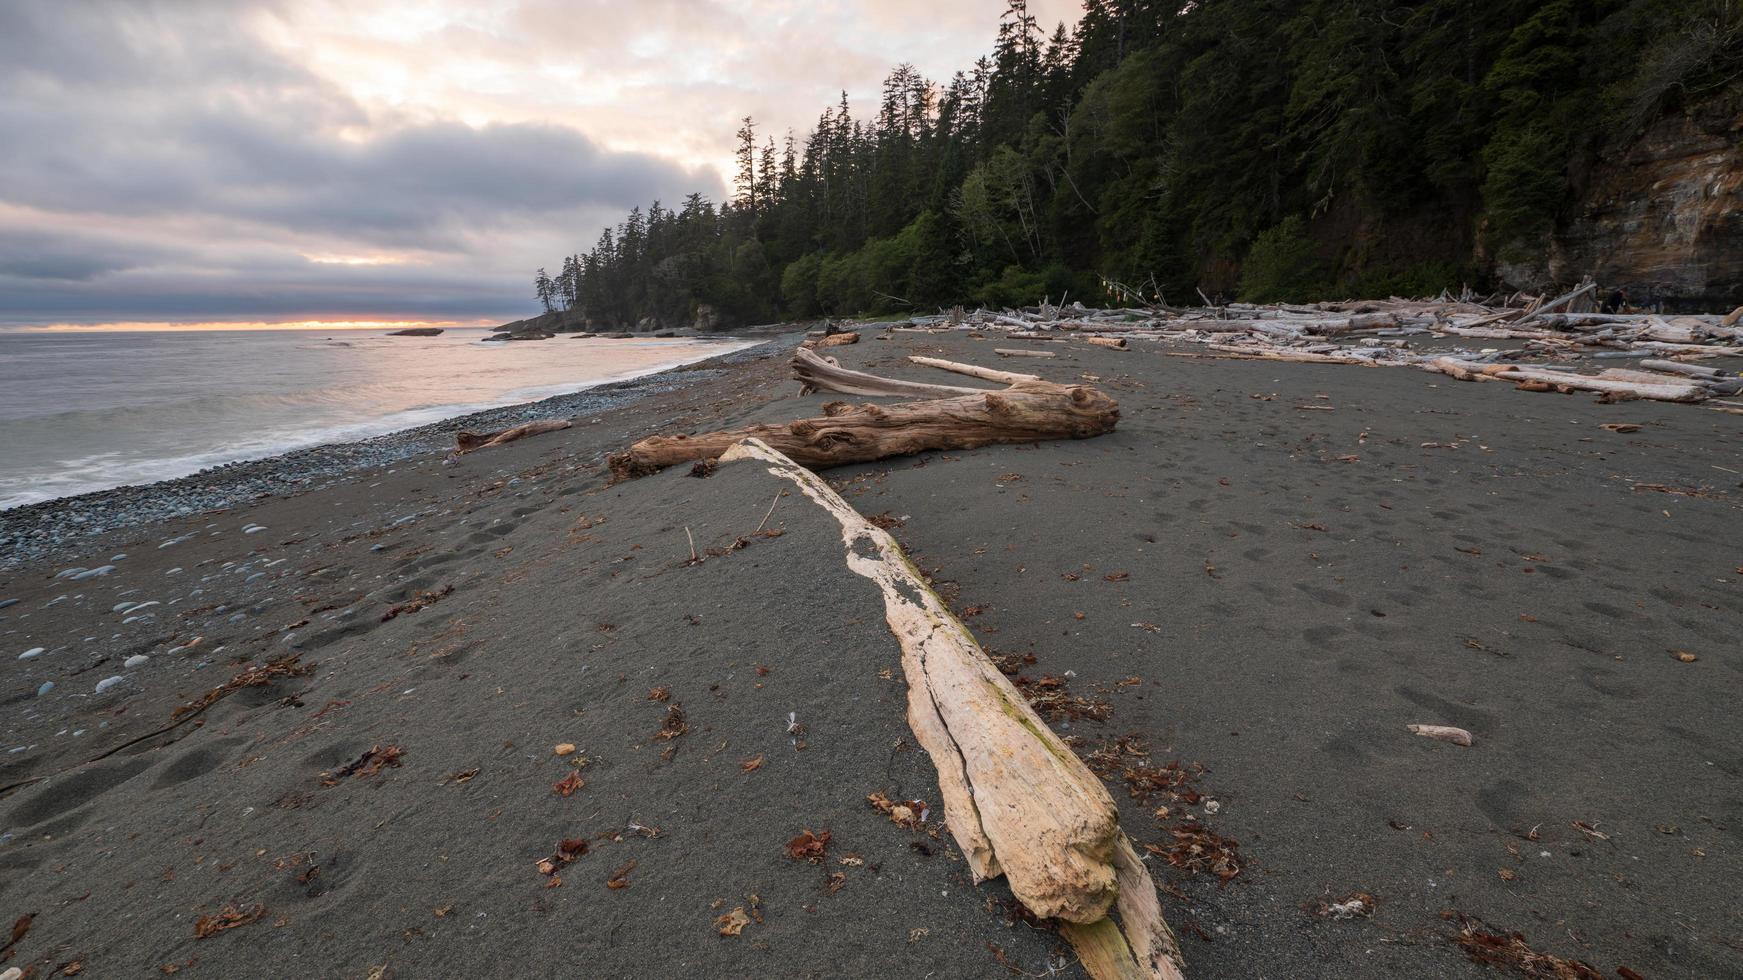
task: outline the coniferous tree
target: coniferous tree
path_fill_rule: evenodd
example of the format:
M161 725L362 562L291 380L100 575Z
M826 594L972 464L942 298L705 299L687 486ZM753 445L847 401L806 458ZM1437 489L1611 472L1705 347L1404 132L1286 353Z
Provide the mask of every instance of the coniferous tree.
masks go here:
M603 231L592 249L567 259L555 282L539 270L537 294L547 309L566 305L599 325L688 324L706 306L726 325L784 317L890 312L950 304L1033 302L1045 295L1096 299L1102 275L1180 299L1206 294L1297 299L1363 294L1424 293L1485 281L1500 263L1540 264L1594 163L1670 117L1732 119L1743 104L1743 4L1729 0L1086 0L1079 22L1043 33L1024 0L1007 0L990 53L939 86L906 63L888 73L876 102L857 117L845 91L806 134L760 140L750 116L738 128L732 199L719 206L690 194L675 213L656 203Z

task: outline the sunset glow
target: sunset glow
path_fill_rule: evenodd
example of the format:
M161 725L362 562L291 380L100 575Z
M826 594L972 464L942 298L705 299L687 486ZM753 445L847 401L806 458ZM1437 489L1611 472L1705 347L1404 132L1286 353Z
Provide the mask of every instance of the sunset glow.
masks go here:
M633 207L698 193L718 204L730 196L734 132L745 115L778 141L791 129L802 136L845 91L857 113L873 113L886 72L905 61L940 82L988 50L1005 5L1001 0L932 4L911 0L801 4L778 0L653 0L635 5L589 0L398 0L360 5L324 0L64 2L21 0L0 7L0 329L351 329L429 323L504 322L535 314L534 270L587 247ZM1078 0L1030 0L1030 9L1045 24L1077 18Z
M241 321L151 322L67 323L32 325L16 328L17 332L38 333L81 332L153 332L198 330L217 331L296 330L316 331L355 330L394 330L431 327L442 328L476 328L496 325L494 319L478 319L469 321L427 320L310 319L284 322Z

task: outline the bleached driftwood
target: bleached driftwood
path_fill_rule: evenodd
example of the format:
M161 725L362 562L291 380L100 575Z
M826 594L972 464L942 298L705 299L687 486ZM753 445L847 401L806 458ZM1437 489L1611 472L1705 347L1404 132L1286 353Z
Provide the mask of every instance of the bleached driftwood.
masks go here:
M837 362L802 348L795 351L791 364L793 378L801 382L803 394L823 391L862 396L905 396L927 398L937 398L982 393L985 389L924 383L883 377L841 367Z
M1588 376L1515 365L1485 365L1484 372L1504 380L1546 383L1563 389L1586 390L1612 395L1673 402L1696 402L1705 400L1709 394L1701 385L1670 382L1662 384Z
M721 462L744 461L768 466L769 474L788 481L840 523L846 563L853 572L872 581L883 595L887 624L900 643L908 693L908 719L918 742L929 753L938 774L945 818L977 881L1004 874L1015 896L1038 915L1064 920L1093 977L1106 978L1142 977L1175 980L1184 976L1177 944L1161 917L1154 885L1118 824L1118 811L1102 783L1044 723L917 572L892 537L859 514L816 475L757 439L749 439L728 449ZM1116 904L1124 932L1109 917Z
M1417 724L1411 724L1407 727L1412 733L1433 739L1449 742L1460 746L1469 747L1474 743L1471 733L1465 729L1449 726Z
M1034 375L1010 372L926 356L912 355L907 359L913 363L955 373L1010 385L1023 381L1040 381L1039 377Z
M1002 356L1013 357L1052 358L1056 356L1055 352L1035 350L996 348L994 352Z

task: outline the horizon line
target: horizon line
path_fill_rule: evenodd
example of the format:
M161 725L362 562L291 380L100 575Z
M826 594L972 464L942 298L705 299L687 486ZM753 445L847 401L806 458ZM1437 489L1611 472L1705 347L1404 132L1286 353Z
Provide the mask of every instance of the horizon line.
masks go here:
M406 329L430 327L452 329L491 327L510 321L482 318L465 320L375 319L344 318L327 320L313 319L277 321L250 320L166 321L112 321L89 323L56 323L0 325L0 333L100 333L123 332L205 332L293 330L301 331Z

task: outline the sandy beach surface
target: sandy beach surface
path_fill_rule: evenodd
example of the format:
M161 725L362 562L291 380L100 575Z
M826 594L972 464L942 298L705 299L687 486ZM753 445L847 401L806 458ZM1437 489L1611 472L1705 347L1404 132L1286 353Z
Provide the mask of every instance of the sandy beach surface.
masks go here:
M0 914L17 923L0 966L105 976L987 977L1083 974L1048 923L1029 921L998 880L976 885L934 812L917 829L894 825L866 796L937 803L936 775L906 726L900 658L874 587L846 570L835 522L746 463L610 484L602 459L642 436L818 414L831 395L802 396L786 375L793 337L582 406L573 428L445 462L434 440L295 484L250 463L251 492L226 490L221 473L164 519L146 487L35 512L0 576ZM989 340L869 330L863 343L830 351L846 366L919 380L952 380L904 361L922 353L1094 383L1121 402L1119 430L1097 439L919 455L825 473L851 504L889 528L1008 674L1044 698L1047 718L1108 781L1128 831L1146 851L1193 978L1521 976L1524 947L1619 977L1743 977L1743 772L1738 707L1743 681L1743 418L1692 406L1528 393L1410 370L1212 360L1059 343L1055 359L1000 363ZM1408 724L1457 725L1475 736L1469 748L1412 735ZM57 514L100 509L102 534L76 533Z

